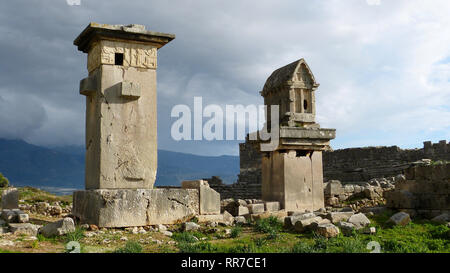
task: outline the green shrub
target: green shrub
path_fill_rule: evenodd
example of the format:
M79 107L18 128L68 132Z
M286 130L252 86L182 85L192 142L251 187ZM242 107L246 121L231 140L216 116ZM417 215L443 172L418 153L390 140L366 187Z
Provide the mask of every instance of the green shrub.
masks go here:
M4 188L9 186L9 181L1 172L0 174L0 188Z
M257 238L253 240L255 245L258 247L261 247L265 245L266 244L266 240L264 238L258 237L260 238Z
M71 232L65 235L65 240L66 242L75 241L79 242L80 240L84 238L84 229L80 228L82 227L77 227L74 232Z
M172 235L172 239L173 239L179 243L194 243L198 241L198 240L192 233L188 232L184 232L178 233L180 232L176 232Z
M218 248L210 243L208 242L204 242L193 244L188 243L184 242L180 242L178 246L180 252L183 253L208 253L217 252Z
M257 221L255 225L255 230L262 233L277 233L282 229L283 225L276 217L271 216L267 218L263 219Z
M236 226L232 228L230 236L231 238L235 238L239 237L239 236L242 232L242 227L238 226Z
M143 249L142 248L142 247L138 242L134 241L128 241L125 246L114 251L114 253L141 253Z
M315 251L314 247L309 244L305 242L300 241L293 246L291 250L292 253L314 253Z

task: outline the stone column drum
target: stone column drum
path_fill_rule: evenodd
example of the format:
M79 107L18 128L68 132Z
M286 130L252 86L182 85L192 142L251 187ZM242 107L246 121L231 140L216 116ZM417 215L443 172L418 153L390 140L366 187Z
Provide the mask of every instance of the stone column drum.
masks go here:
M271 105L279 105L279 132L279 144L273 151L263 152L262 161L262 199L266 201L278 201L285 210L292 211L314 211L324 207L322 151L329 149L329 141L335 137L335 129L323 129L315 121L315 96L314 92L319 85L303 58L274 71L267 80L261 94L264 98L265 105L267 105L269 114ZM267 115L269 123L271 117Z

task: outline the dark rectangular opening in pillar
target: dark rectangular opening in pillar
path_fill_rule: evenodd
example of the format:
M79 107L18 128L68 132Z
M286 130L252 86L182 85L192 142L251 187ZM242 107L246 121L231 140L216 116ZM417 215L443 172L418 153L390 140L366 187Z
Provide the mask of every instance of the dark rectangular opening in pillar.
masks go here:
M123 65L124 55L123 53L115 53L115 65Z
M311 157L313 152L314 151L306 150L296 150L296 157L305 157L307 156Z

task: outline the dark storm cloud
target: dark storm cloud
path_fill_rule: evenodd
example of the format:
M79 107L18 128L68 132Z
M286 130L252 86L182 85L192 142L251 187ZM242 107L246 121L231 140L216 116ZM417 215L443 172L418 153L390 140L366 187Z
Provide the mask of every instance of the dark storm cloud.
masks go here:
M170 112L175 104L192 105L194 96L202 96L204 104L261 104L262 100L259 94L265 80L274 69L304 57L321 85L317 94L318 119L324 127L338 128L338 138L333 142L336 147L363 145L390 145L402 143L416 145L425 139L447 138L450 125L448 63L438 62L449 57L449 36L448 3L444 0L439 6L416 1L382 1L375 6L364 0L334 1L239 1L191 0L165 1L81 0L81 6L68 6L65 0L13 0L0 3L0 122L9 126L0 130L0 137L23 138L33 143L48 145L84 144L85 98L78 94L79 80L86 76L86 55L78 51L72 42L90 21L111 24L142 24L151 30L176 34L176 39L161 49L158 54L158 136L159 148L204 154L238 153L237 141L195 142L174 142L170 136L171 119ZM389 136L380 137L388 130Z

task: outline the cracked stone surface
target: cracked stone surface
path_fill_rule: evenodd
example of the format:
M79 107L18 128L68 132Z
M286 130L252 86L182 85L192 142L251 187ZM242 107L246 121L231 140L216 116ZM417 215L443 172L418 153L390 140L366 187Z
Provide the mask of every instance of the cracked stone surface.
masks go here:
M115 189L111 190L96 190L78 191L74 193L74 205L73 214L84 222L102 227L118 227L141 226L161 224L173 224L186 221L198 214L199 205L198 202L198 190L194 189Z

